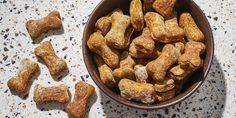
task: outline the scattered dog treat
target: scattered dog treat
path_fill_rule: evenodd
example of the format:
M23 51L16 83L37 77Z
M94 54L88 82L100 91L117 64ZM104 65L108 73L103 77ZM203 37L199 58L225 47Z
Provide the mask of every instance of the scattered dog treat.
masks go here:
M66 107L66 112L71 115L77 118L84 118L86 111L86 107L90 96L92 96L94 92L94 88L93 86L82 81L81 81L77 83L76 82L75 89L75 93L73 101L69 103L68 104Z
M112 69L108 66L107 66L101 57L97 55L95 55L94 58L96 64L97 64L99 72L100 78L103 83L104 84L108 87L112 89L116 87L117 84L114 78L112 73L113 73Z
M204 35L201 30L200 30L192 17L190 13L182 13L180 16L179 22L180 28L181 26L184 30L187 38L190 42L191 41L204 42Z
M62 27L62 23L59 12L57 11L51 11L47 16L41 19L37 20L31 20L27 21L26 26L27 29L30 35L33 40L37 38L43 34L44 33L45 33L50 30L60 29Z
M130 7L130 14L132 26L134 27L135 31L142 31L142 30L144 27L144 17L142 8L142 4L141 0L131 0Z
M119 64L119 52L114 49L111 48L107 46L106 41L106 40L100 33L96 32L92 34L89 39L87 43L88 46L90 50L94 52L100 56L102 57L105 62L109 67L114 68L118 66Z
M67 69L67 65L65 61L64 60L59 58L56 54L53 48L51 43L48 41L46 41L42 43L41 42L40 46L36 47L34 52L36 56L43 60L46 64L49 70L50 74L54 76L59 74L63 71Z
M46 102L56 102L65 103L69 101L68 87L66 85L62 84L57 86L47 87L42 87L41 85L37 84L35 87L34 93L34 97L33 98L36 104L38 105L42 104Z
M154 88L155 87L151 84L147 83L140 83L127 79L122 79L121 81L120 79L119 86L121 96L125 98L125 99L132 100L130 99L137 101L148 104L150 104L154 102L155 102L155 98L156 94Z
M23 59L20 63L19 69L15 77L12 77L7 83L8 87L12 90L14 90L18 93L21 93L26 92L28 85L29 81L32 77L33 75L39 71L39 67L37 63L36 62L32 62L30 59L24 58L26 59Z

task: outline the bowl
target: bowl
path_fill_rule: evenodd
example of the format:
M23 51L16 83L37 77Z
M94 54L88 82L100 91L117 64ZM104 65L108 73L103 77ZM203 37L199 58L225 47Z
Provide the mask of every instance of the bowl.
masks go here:
M111 90L103 84L99 78L99 75L98 70L95 63L93 59L93 54L89 49L86 44L87 40L88 40L90 35L94 32L94 27L97 20L101 17L106 15L116 8L118 8L122 9L125 14L129 14L129 8L130 0L102 0L96 7L91 14L87 22L83 33L82 46L84 62L91 77L98 87L107 95L119 103L135 108L142 109L158 109L170 106L180 102L184 100L190 96L192 94L201 86L205 79L206 78L211 66L214 50L214 44L212 32L211 28L208 22L206 17L203 12L195 2L191 0L177 0L176 5L176 9L178 13L181 12L186 11L190 13L199 27L201 29L205 36L206 51L204 55L203 56L204 60L204 64L202 69L199 70L194 72L185 83L181 92L173 98L169 100L164 102L151 104L149 105L133 101L129 101L121 97L118 93Z

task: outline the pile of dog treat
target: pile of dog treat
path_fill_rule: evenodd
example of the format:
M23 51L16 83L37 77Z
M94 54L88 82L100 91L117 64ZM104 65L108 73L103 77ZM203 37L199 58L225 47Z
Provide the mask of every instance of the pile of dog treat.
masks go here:
M94 92L94 88L93 86L82 81L78 82L75 86L75 91L74 100L70 102L69 100L68 89L67 85L62 84L60 85L48 87L44 87L38 84L36 84L34 91L34 96L33 98L37 105L42 104L46 102L58 102L66 104L66 112L75 117L80 118L84 117L87 103L89 98ZM7 84L10 89L15 91L19 94L26 92L28 87L29 81L35 74L39 72L39 67L37 63L30 60L26 58L27 59L22 59L18 72L15 77L10 79ZM56 54L50 42L46 41L39 45L34 51L35 55L45 63L49 71L52 76L56 76L62 73L63 71L68 70L67 64L64 60L59 58ZM41 19L37 20L30 20L26 23L26 27L32 39L37 39L41 35L46 32L50 30L56 29L60 29L62 26L62 22L60 18L60 15L58 11L52 11L45 17Z
M203 61L200 56L204 53L205 49L204 39L204 35L195 22L190 13L185 12L181 13L178 13L174 10L175 0L144 0L142 5L142 0L131 0L129 10L130 16L123 14L122 10L116 9L109 14L97 20L95 27L96 28L94 33L90 35L87 45L92 52L94 52L94 59L97 65L99 72L101 81L112 90L119 89L120 95L128 100L133 100L147 104L151 104L155 102L162 102L170 99L180 92L187 78L195 71L203 66Z

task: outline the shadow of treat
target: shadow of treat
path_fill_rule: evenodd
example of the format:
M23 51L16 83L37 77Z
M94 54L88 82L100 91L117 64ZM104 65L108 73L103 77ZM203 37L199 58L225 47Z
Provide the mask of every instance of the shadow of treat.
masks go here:
M56 35L60 35L64 33L64 29L63 25L60 29L56 30L49 30L48 32L44 33L39 37L36 39L34 39L32 43L34 44L38 44L44 39L51 36Z
M26 91L23 93L18 93L14 90L10 90L11 94L16 95L14 96L18 96L23 100L27 99L29 95L29 92L31 88L33 89L35 88L32 88L32 86L33 82L38 79L39 76L41 72L40 67L38 72L34 74L34 77L33 75L29 81Z
M63 78L69 74L69 68L67 67L66 69L62 71L57 75L51 75L52 77L55 81L59 81L63 79Z
M222 114L224 110L226 95L226 86L224 74L219 62L215 56L214 55L213 63L210 72L207 77L203 84L195 93L185 100L175 105L171 106L167 108L156 110L141 110L133 108L120 104L113 100L102 92L101 90L100 92L101 98L101 102L105 116L109 118L111 117L114 118L129 118L144 117L153 118L151 117L159 118L180 117L198 117L202 118L211 117L216 118L221 117Z

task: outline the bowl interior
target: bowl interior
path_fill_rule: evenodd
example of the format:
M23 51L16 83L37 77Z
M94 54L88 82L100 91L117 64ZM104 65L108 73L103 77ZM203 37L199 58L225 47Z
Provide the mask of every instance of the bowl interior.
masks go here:
M202 84L208 73L210 68L213 55L213 38L210 26L204 14L196 4L191 0L177 0L175 10L179 13L186 11L190 13L193 17L195 21L204 34L205 36L206 52L203 57L204 59L204 64L203 68L197 71L191 76L189 78L186 82L183 87L183 90L175 97L167 101L159 103L149 105L127 100L123 98L118 94L114 92L108 88L103 84L99 78L99 74L96 65L93 60L93 54L88 48L86 44L87 40L88 40L90 35L94 32L94 27L97 20L101 17L106 15L116 8L118 8L122 9L125 14L129 14L129 8L130 0L103 0L94 10L90 16L90 17L86 24L84 31L83 38L83 44L82 44L84 60L89 73L91 77L101 90L109 96L118 102L132 107L143 109L157 109L169 106L177 103L183 100L189 96Z

